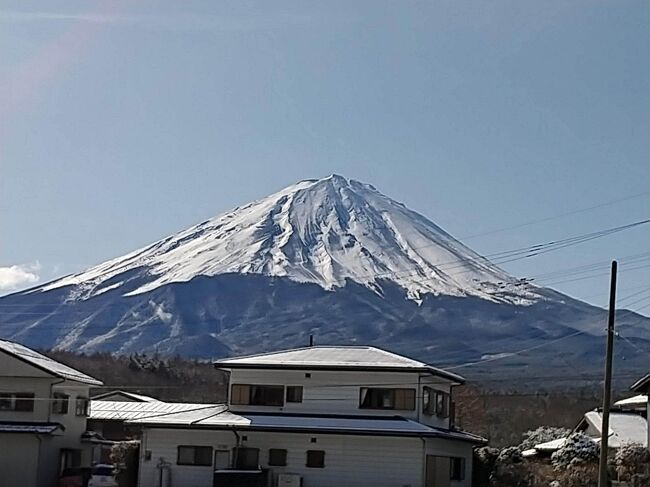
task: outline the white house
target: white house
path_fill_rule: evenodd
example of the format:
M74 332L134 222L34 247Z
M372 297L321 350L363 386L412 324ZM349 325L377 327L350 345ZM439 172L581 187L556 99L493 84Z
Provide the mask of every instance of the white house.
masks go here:
M86 432L90 387L103 385L100 381L14 342L0 340L0 446L0 484L4 487L38 487L56 485L57 476L63 468L77 466L90 466L92 445Z
M634 399L641 400L643 396L645 396L646 405L644 411L642 410L646 417L649 409L650 403L648 402L650 397L650 374L648 374L638 380L631 386L631 390L638 393L643 394L640 396L638 396ZM650 428L646 428L648 429L648 436L646 445L650 446Z
M153 487L171 485L175 487L249 486L358 487L439 487L471 485L473 447L486 441L479 437L453 428L452 387L463 382L461 377L414 360L372 347L330 347L320 346L220 360L215 366L230 373L228 403L193 410L136 419L131 423L143 425L139 485Z

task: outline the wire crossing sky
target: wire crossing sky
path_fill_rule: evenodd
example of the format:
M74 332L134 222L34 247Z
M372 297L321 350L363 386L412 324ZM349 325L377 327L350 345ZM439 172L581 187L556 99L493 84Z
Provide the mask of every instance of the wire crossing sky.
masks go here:
M336 173L368 183L424 215L481 254L490 255L625 225L650 217L650 62L644 47L650 44L650 3L643 1L456 2L452 1L336 1L106 2L89 0L40 2L3 0L0 9L0 294L31 286L120 255L298 181ZM607 301L609 261L620 259L620 296L639 293L621 304L647 312L650 298L647 258L650 229L644 225L529 258L497 261L507 272L603 306Z

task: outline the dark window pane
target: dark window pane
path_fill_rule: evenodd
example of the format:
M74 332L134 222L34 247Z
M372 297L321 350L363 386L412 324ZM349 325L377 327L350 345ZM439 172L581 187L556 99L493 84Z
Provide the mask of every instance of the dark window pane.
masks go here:
M301 403L303 400L303 386L287 386L286 398L286 402Z
M253 448L239 447L241 448L233 448L233 455L235 466L235 468L242 469L257 469L259 466L259 449Z
M465 459L458 457L451 457L450 460L450 479L459 481L465 479Z
M312 468L324 468L325 464L324 463L325 452L321 450L307 450L306 466Z
M268 466L287 466L287 449L269 449L269 455Z
M261 386L253 385L251 388L251 399L250 404L253 405L276 406L284 406L284 386Z
M369 388L361 388L360 395L360 408L365 409L390 409L415 410L415 403L416 393L415 389L407 389Z
M34 394L28 393L16 393L15 398L14 409L17 411L25 411L29 412L34 410Z
M206 446L179 446L178 449L177 464L182 465L211 466L212 464L212 447Z
M56 414L68 414L68 402L69 398L66 394L58 393L54 393L53 396L52 408L52 412Z
M190 446L178 446L178 452L177 463L180 465L189 465L193 464L194 460L194 448Z
M194 463L195 465L210 466L212 465L212 447L205 447L195 447L195 454Z

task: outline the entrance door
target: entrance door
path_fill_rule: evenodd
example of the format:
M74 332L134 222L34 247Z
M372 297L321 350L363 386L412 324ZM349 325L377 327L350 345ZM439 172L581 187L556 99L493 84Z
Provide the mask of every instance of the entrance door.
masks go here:
M219 470L228 469L230 466L230 452L227 450L214 450L214 469Z
M449 457L442 457L440 456L426 455L426 476L425 487L450 487L450 461Z

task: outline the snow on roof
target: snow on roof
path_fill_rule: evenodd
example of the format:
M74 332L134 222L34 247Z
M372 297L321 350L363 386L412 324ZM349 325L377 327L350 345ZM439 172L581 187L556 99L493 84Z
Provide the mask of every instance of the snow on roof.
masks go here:
M291 368L352 369L403 370L414 370L427 372L445 377L454 381L465 382L461 376L436 368L425 363L371 346L313 346L288 350L251 355L221 359L215 362L216 367L229 368Z
M122 396L133 401L138 402L150 402L159 401L158 399L150 396L143 395L121 390L115 390L102 393L91 397L92 400L117 401L112 399L106 399L115 396Z
M263 414L234 414L221 404L210 408L152 417L145 417L128 422L155 427L183 426L196 428L229 429L233 428L263 431L279 431L310 432L348 434L369 434L395 436L443 437L479 443L486 442L483 438L466 432L445 430L432 427L400 417L364 417L325 415Z
M8 421L10 422L0 422L0 433L22 433L45 434L51 434L59 430L63 430L64 429L62 425L58 423L14 422Z
M0 350L7 354L25 362L54 376L69 380L87 384L101 386L102 382L79 371L61 363L20 344L6 340L0 339Z
M620 400L614 403L615 406L624 407L643 407L647 406L648 400L648 396L644 394L643 394Z
M224 409L226 405L210 404L188 403L179 403L156 401L144 402L91 400L89 419L94 420L108 420L123 421L165 415L176 414L189 411L194 412L212 408L220 408Z
M609 422L609 435L608 446L612 448L618 448L627 444L637 444L647 446L647 421L643 416L633 413L611 412ZM602 413L598 411L589 411L584 416L585 420L599 432L601 432L602 422Z

